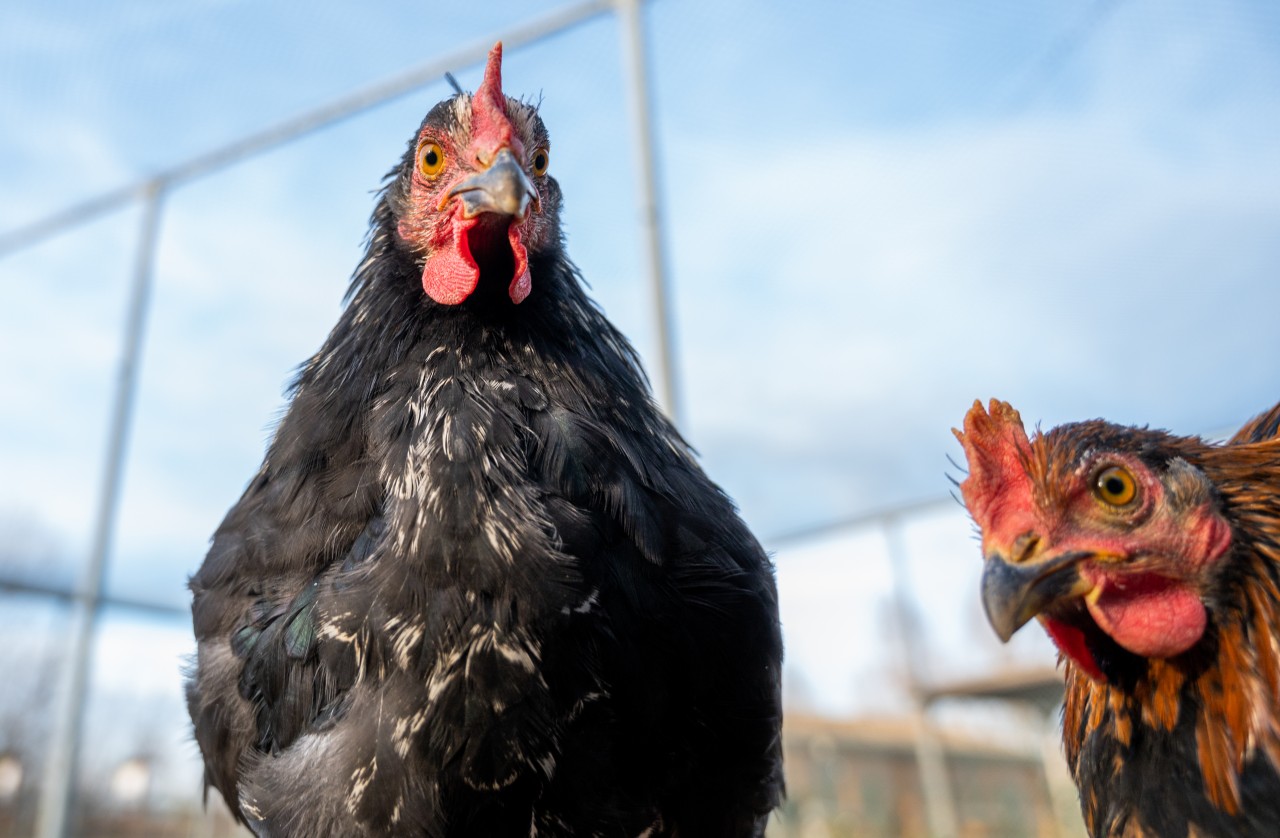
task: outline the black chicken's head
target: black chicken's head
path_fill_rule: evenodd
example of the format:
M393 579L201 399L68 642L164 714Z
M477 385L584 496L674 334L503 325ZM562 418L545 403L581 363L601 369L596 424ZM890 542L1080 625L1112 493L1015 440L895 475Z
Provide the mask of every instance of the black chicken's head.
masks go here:
M436 105L426 116L386 194L400 242L423 261L422 285L426 294L439 304L460 305L481 285L500 284L513 304L522 302L532 291L529 256L560 247L559 210L561 200L559 185L548 175L549 141L547 131L534 106L505 96L501 88L501 43L492 48L481 87L473 94L461 93Z

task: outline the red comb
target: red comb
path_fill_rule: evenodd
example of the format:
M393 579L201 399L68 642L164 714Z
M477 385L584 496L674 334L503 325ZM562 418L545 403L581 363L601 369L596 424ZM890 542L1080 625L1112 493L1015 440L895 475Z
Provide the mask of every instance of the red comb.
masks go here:
M512 144L513 128L508 118L506 108L506 98L502 90L501 77L502 43L498 42L490 51L482 83L472 96L472 143L475 150L487 161L501 148Z
M1031 480L1026 471L1031 457L1031 445L1018 412L1007 403L992 399L988 409L984 409L980 401L976 401L965 417L964 431L952 430L963 445L969 468L969 474L960 487L967 508L979 527L986 531L994 527L997 510L1003 505L1001 501L1015 494L1030 498Z

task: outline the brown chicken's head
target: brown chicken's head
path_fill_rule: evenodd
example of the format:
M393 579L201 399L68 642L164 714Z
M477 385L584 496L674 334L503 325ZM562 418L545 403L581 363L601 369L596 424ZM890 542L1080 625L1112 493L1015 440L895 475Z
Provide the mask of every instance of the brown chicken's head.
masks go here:
M400 240L423 259L422 285L426 294L440 304L455 305L463 302L480 286L498 282L512 303L521 303L531 292L530 255L559 245L558 211L561 191L549 174L549 138L535 107L505 96L501 84L501 43L491 49L482 84L474 94L461 93L436 105L426 117L402 164L388 196Z
M1095 680L1107 680L1111 663L1122 656L1115 647L1145 658L1171 658L1189 650L1202 639L1210 618L1207 602L1212 600L1222 559L1232 542L1232 529L1221 513L1218 496L1206 475L1184 457L1177 439L1161 432L1122 427L1099 421L1068 424L1029 439L1017 410L993 399L988 410L976 402L956 435L965 449L969 471L960 488L967 508L980 529L985 566L982 584L983 603L993 628L1004 641L1032 617L1038 617L1060 650Z

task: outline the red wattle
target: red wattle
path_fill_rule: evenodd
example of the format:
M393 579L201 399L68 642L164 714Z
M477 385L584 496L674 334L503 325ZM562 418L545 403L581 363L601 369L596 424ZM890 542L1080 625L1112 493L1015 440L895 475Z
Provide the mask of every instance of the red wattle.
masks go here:
M425 293L436 302L447 305L461 304L475 289L479 280L479 269L467 243L467 233L476 221L456 217L453 222L453 236L451 242L434 250L426 260L423 271L422 282Z
M472 249L471 234L480 222L478 218L467 219L459 215L453 219L451 239L435 248L424 264L422 280L424 290L431 299L445 305L459 305L474 292L480 280L480 269ZM513 255L513 274L507 290L513 304L519 304L531 294L531 278L528 266L528 255L517 224L511 223L506 235ZM491 245L492 240L487 237L478 245L483 248Z
M1100 595L1088 602L1088 610L1099 626L1122 647L1135 654L1151 658L1168 658L1188 650L1203 636L1207 623L1207 613L1198 595L1186 583L1153 574L1135 574L1104 577L1097 582L1101 588Z
M1060 651L1070 659L1091 678L1103 683L1106 679L1087 645L1083 631L1073 626L1046 616L1041 616L1042 625Z
M514 265L513 278L509 287L509 297L515 305L521 303L531 293L531 277L529 272L527 251L522 242L520 232L516 224L511 224L508 233L508 238L514 257Z

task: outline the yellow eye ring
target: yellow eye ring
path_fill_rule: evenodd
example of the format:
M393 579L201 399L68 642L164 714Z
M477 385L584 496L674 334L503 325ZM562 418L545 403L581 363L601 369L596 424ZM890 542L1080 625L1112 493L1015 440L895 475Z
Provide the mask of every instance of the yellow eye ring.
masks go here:
M1111 465L1098 472L1095 478L1093 489L1095 495L1098 499L1111 506L1122 507L1132 504L1136 498L1138 493L1137 481L1129 470L1120 465Z
M417 149L417 164L419 172L426 178L435 178L442 172L445 165L445 154L443 148L437 143L433 141L425 141Z
M542 176L546 174L549 164L549 149L545 147L541 147L534 152L532 159L532 173L536 176Z

